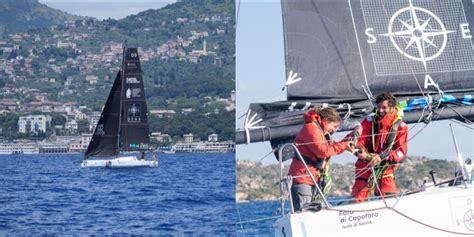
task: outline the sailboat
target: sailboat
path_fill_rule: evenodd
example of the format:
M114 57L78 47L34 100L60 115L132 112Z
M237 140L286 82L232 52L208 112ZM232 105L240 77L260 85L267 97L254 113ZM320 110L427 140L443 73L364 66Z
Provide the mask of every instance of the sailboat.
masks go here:
M304 163L293 143L295 137L303 125L302 115L312 106L331 107L336 109L343 119L340 131L350 131L374 110L373 100L375 95L388 91L395 95L404 113L403 122L411 124L425 123L428 127L433 121L450 119L471 129L474 116L474 45L472 37L474 30L474 3L470 0L435 1L411 0L386 1L380 0L341 0L335 1L313 0L281 0L282 9L286 70L287 80L285 84L287 100L268 103L252 103L247 112L243 128L236 131L236 144L242 144L269 141L283 169L285 160L300 159ZM321 206L299 212L292 210L288 179L282 171L280 188L281 216L274 224L274 236L369 236L382 234L386 236L420 235L427 236L474 236L474 186L469 175L472 171L457 147L454 130L451 137L447 133L445 138L452 137L457 149L458 165L463 175L453 175L453 180L442 181L434 179L432 185L425 189L403 193L392 197L361 203L345 202L337 206L330 204L315 181L321 201ZM288 203L290 211L285 213Z
M143 79L139 57L137 48L128 48L124 47L123 52L121 69L117 74L102 112L86 152L81 167L99 167L114 168L137 167L157 167L158 163L156 154L150 145L148 118ZM152 153L153 158L150 160L145 159L148 152ZM89 159L94 157L105 158L110 159ZM138 156L132 154L138 152ZM125 154L125 156L119 156Z

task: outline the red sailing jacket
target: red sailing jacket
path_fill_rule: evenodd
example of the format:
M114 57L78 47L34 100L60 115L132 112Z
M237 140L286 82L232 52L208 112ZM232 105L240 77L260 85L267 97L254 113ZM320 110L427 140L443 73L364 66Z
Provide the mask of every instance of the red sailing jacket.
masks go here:
M372 146L374 147L374 152L381 155L387 148L386 140L392 126L396 122L397 114L393 114L387 114L376 122L375 126L378 126L378 131L374 138L372 136L372 121L375 116L370 116L362 121L362 133L359 139L358 146L363 147L367 150ZM407 139L408 129L405 123L401 122L391 150L387 159L391 163L397 163L405 158L407 149ZM365 168L369 164L359 159L358 159L355 165L357 170ZM367 180L372 172L368 169L358 177ZM393 174L394 166L391 166L386 170L385 175L389 174Z
M320 116L312 111L308 111L304 116L305 124L296 137L295 142L301 155L316 162L319 159L324 159L344 152L347 142L334 142L331 144L327 141L322 131L314 122L321 124ZM298 158L293 159L289 169L288 175L295 176L307 175L304 165ZM293 183L314 185L310 176L298 178L293 179ZM311 165L308 165L311 172L315 177L317 182L319 171Z

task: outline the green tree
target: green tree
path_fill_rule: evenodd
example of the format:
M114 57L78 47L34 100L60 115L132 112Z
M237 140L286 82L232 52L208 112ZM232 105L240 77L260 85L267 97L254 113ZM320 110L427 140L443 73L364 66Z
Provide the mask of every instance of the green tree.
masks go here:
M53 127L57 125L64 126L66 122L66 118L62 114L55 112L51 112L53 113L49 113L52 119L51 124Z
M89 121L87 119L83 119L78 121L78 133L85 133L89 131Z

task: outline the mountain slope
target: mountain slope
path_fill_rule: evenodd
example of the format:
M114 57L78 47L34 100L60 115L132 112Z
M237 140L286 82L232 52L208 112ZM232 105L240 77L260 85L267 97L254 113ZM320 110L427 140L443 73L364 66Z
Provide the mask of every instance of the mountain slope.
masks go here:
M176 115L164 116L151 114L151 130L177 136L187 133L192 133L201 140L207 140L207 134L216 133L222 140L233 139L235 103L232 99L232 92L235 88L235 54L234 1L201 0L199 1L181 1L156 10L149 10L118 20L109 19L101 21L91 18L58 24L55 28L45 28L31 31L27 34L0 34L0 86L0 99L15 99L22 105L38 100L62 102L76 102L87 107L91 111L100 111L106 100L116 74L120 68L122 56L122 45L126 42L127 47L138 47L140 56L149 111L172 111Z
M49 7L40 3L36 0L2 0L0 3L0 33L11 33L30 30L30 29L34 29L48 27L54 25L62 24L66 20L74 20L81 19L81 17L75 16Z

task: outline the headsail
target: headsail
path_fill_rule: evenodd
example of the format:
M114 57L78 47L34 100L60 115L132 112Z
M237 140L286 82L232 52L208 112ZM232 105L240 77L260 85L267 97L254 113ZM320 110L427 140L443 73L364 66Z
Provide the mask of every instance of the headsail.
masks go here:
M120 129L120 150L126 151L147 150L150 142L146 100L145 95L143 79L137 48L128 48L124 50L123 72L124 72L122 84L121 116Z
M114 156L118 154L118 142L117 144L118 137L119 123L120 111L121 95L122 85L121 74L119 70L116 77L98 123L96 127L89 145L85 154L85 158L92 156L99 156L101 157Z
M247 118L259 123L248 123L257 128L246 127L244 131L237 132L236 139L237 143L271 140L294 136L302 125L301 114L311 105L331 106L339 110L342 116L346 117L344 129L348 129L372 110L372 105L369 98L382 92L389 91L396 95L399 100L405 104L405 122L420 121L422 107L435 103L440 106L430 111L439 119L473 117L474 109L471 104L474 91L474 45L471 32L474 32L474 9L473 2L469 0L435 1L401 0L394 1L362 0L313 1L307 0L282 0L282 6L285 47L286 71L288 79L287 88L287 101L251 104Z

